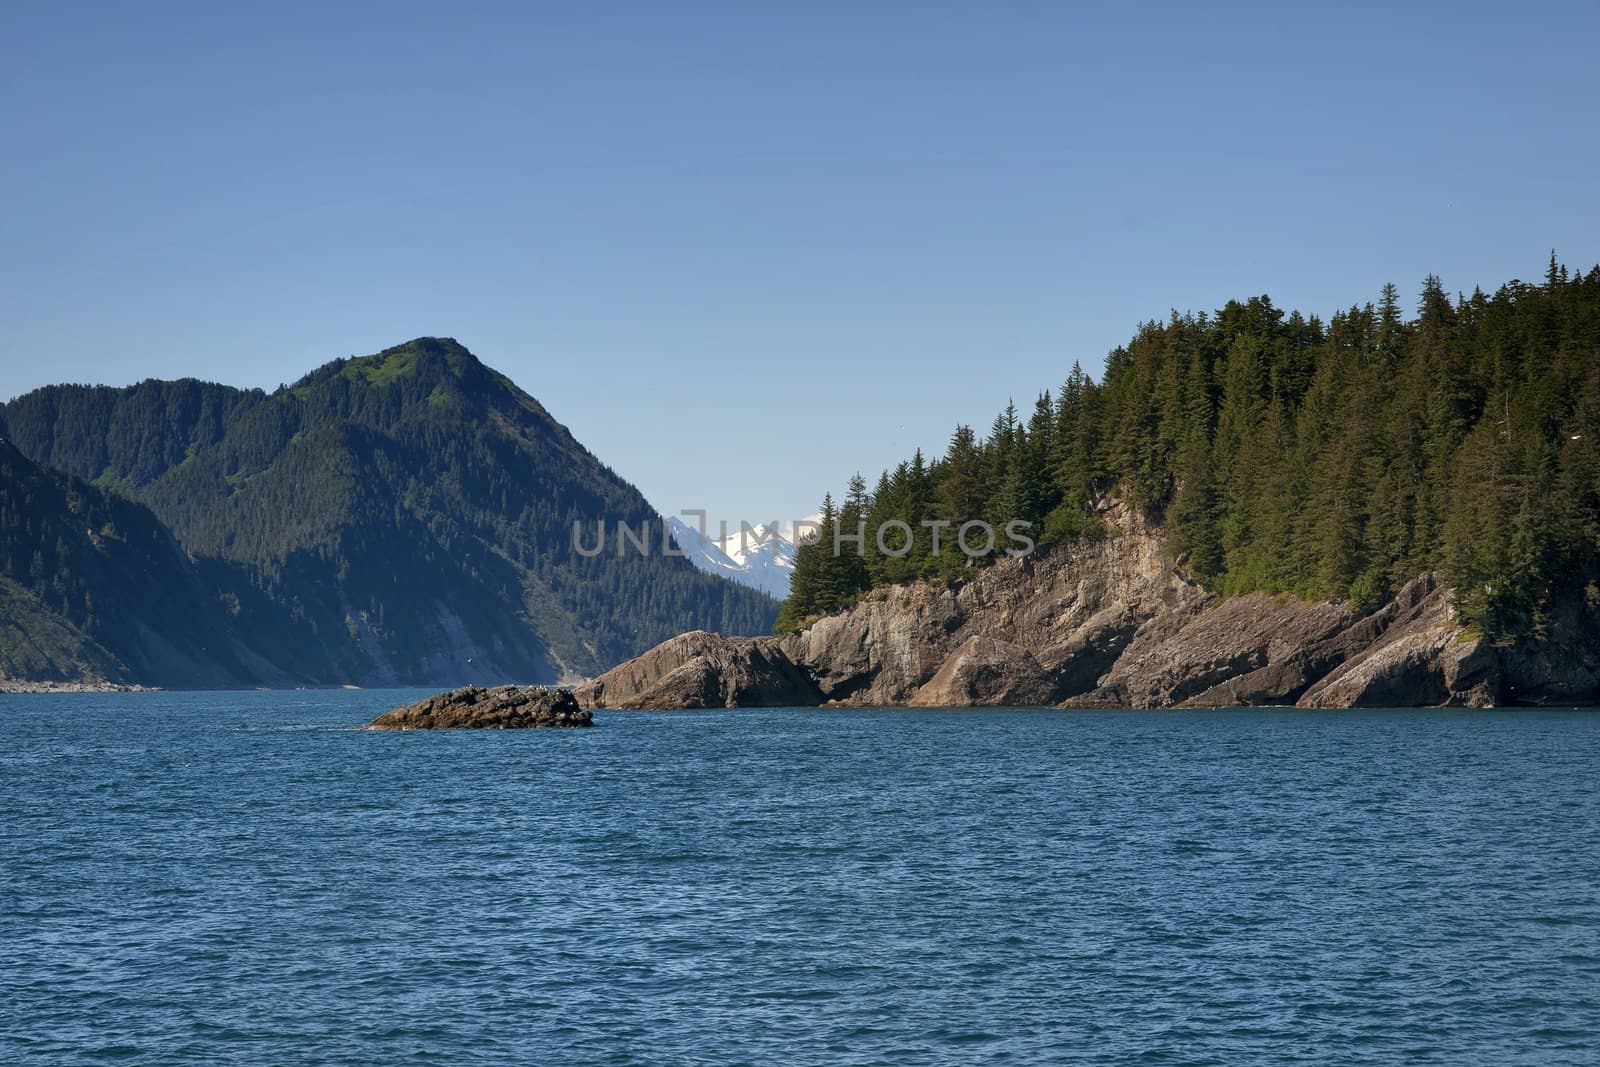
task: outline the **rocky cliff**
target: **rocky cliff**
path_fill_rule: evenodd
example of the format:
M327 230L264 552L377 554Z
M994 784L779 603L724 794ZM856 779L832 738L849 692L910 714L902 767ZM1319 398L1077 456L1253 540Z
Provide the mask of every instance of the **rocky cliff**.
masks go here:
M1455 618L1449 591L1432 575L1418 577L1378 610L1362 616L1345 604L1260 595L1221 599L1188 579L1168 551L1164 536L1130 509L1115 507L1106 514L1108 536L1024 558L1005 559L954 585L918 583L874 590L853 607L785 638L726 638L699 632L677 637L579 687L578 699L587 706L658 708L815 705L881 706L1057 705L1079 707L1298 705L1309 707L1452 705L1482 707L1505 703L1577 703L1595 700L1600 687L1600 611L1590 602L1562 607L1546 640L1500 649L1466 631Z

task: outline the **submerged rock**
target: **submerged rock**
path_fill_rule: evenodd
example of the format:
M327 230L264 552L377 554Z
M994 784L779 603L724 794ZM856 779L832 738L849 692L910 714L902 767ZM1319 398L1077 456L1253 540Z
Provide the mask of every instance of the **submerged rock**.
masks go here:
M521 687L508 685L494 688L468 687L435 695L415 704L398 707L377 717L367 728L378 730L438 729L508 729L593 726L592 712L581 707L571 691L544 687Z

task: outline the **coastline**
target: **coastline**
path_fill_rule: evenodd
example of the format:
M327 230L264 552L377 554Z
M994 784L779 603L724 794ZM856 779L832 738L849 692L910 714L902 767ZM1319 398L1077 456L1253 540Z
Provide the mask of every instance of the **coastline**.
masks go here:
M119 683L105 682L32 681L28 680L0 679L0 694L91 693L153 692L162 691L161 687Z

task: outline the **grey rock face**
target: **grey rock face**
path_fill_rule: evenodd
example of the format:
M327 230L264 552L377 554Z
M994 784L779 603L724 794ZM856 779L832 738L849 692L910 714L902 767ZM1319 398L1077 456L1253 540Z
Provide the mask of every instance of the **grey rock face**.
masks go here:
M579 687L575 694L582 705L594 707L681 709L715 707L816 705L824 699L816 686L782 652L776 638L727 638L699 630L673 638Z
M1288 692L1310 683L1286 667L1293 657L1349 625L1351 614L1343 606L1256 594L1227 600L1208 600L1192 610L1157 616L1142 628L1096 688L1068 699L1072 706L1167 706L1185 703L1198 706L1293 702Z
M1178 573L1158 532L1149 530L1136 512L1118 507L1110 513L1111 537L1065 546L1044 556L1004 559L949 588L921 582L875 590L849 611L823 619L783 641L783 652L815 680L826 699L849 705L907 704L974 638L984 638L1025 651L1051 681L1048 686L1003 687L988 694L976 693L976 703L1044 703L1093 688L1143 627L1155 618L1193 613L1212 598Z
M1595 703L1600 692L1600 589L1592 585L1586 590L1577 591L1550 606L1545 639L1537 643L1525 643L1498 651L1502 673L1502 695L1507 702L1550 705L1559 704L1574 705Z
M946 706L1059 704L1068 707L1131 707L1284 705L1318 707L1442 705L1489 706L1504 702L1593 701L1600 682L1600 605L1567 605L1539 645L1500 650L1466 633L1452 609L1450 593L1432 574L1416 578L1380 609L1360 617L1348 605L1258 594L1228 599L1215 597L1185 577L1167 552L1162 531L1147 527L1140 515L1119 505L1106 513L1110 536L1027 558L1005 559L950 586L919 582L873 590L853 607L785 638L725 638L698 632L673 639L578 690L584 704L632 708L818 704Z
M1051 702L1056 690L1055 680L1026 648L990 637L973 636L953 652L929 681L918 689L908 702L911 706L960 707L976 705L1039 705Z
M1388 624L1364 647L1356 648L1297 701L1302 707L1453 705L1492 706L1499 698L1499 681L1492 651L1484 641L1467 639L1451 608L1448 591L1429 575L1409 583L1379 614Z

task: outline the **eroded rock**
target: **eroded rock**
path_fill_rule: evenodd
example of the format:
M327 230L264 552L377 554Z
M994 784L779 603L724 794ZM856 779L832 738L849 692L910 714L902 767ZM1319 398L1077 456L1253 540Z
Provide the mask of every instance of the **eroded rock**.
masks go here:
M412 705L398 707L377 717L367 728L378 730L438 729L508 729L593 726L592 712L581 707L571 691L544 687L521 687L508 685L494 688L468 687L438 694Z
M586 705L626 708L676 708L767 705L944 706L1059 704L1070 707L1463 705L1593 701L1600 684L1600 593L1547 607L1547 631L1539 641L1498 648L1465 632L1451 605L1451 593L1433 574L1415 578L1379 609L1361 616L1345 603L1257 595L1217 598L1186 577L1167 553L1163 531L1147 527L1138 512L1118 506L1105 513L1110 535L1023 558L1003 559L955 583L911 583L872 590L855 605L784 638L725 638L697 631L673 639L579 689Z
M937 707L959 707L979 705L1044 705L1053 702L1056 682L1028 650L1018 645L988 637L973 636L953 652L930 680L918 689L908 702L912 706Z
M776 638L729 638L696 630L671 639L579 687L575 694L582 705L594 707L678 709L716 707L765 706L815 706L824 700L816 685L784 655Z
M1384 613L1392 620L1372 642L1351 655L1303 694L1297 703L1304 707L1415 706L1447 705L1491 706L1499 700L1499 681L1496 657L1484 641L1467 638L1450 603L1449 591L1430 574L1407 584Z

